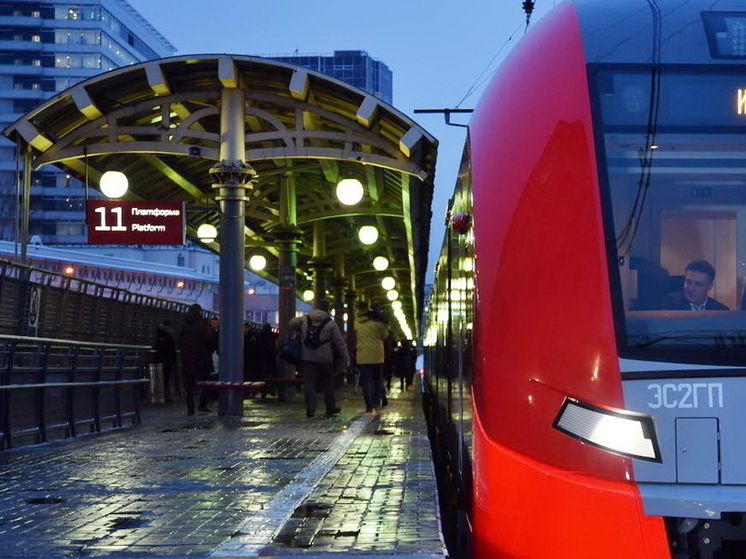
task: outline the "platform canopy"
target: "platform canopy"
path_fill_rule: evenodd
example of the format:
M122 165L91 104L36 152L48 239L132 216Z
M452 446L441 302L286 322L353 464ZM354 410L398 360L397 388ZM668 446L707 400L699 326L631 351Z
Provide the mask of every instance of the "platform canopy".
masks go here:
M220 158L221 130L221 93L226 87L245 91L245 160L257 173L247 191L245 230L246 264L254 253L266 256L268 266L259 274L274 282L279 281L277 240L294 234L297 239L297 289L299 293L311 285L303 273L324 263L335 282L343 281L361 299L387 301L380 281L385 274L394 277L404 312L416 333L423 300L437 141L410 119L370 94L319 73L263 58L232 55L189 55L146 62L95 76L51 98L6 129L5 136L29 148L33 168L53 163L95 188L105 170L123 171L129 178L130 190L125 199L184 200L187 208L187 235L196 239L196 228L203 223L220 224L210 170ZM364 186L365 195L359 204L345 207L337 199L334 188L342 178L357 178ZM380 233L378 241L368 246L361 244L357 231L361 225L375 225ZM373 258L384 255L391 263L385 272L374 271ZM219 252L220 237L206 246Z

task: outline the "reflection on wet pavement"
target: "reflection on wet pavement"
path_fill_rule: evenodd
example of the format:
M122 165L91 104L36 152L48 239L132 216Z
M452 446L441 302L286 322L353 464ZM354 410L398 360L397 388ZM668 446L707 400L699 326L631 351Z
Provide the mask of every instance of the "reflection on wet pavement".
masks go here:
M185 416L180 403L145 407L142 424L119 431L0 453L0 559L76 557L218 557L221 549L233 549L235 556L346 553L443 557L430 452L419 399L415 392L394 393L382 416L361 417L362 397L344 393L340 399L344 412L336 419L306 419L301 401L246 400L244 417L219 419L212 415ZM285 488L308 482L305 500L283 513L282 521L265 540L242 547L247 520L259 518ZM317 480L307 480L309 465L328 455L345 439L347 445ZM362 425L359 433L346 433L357 424Z

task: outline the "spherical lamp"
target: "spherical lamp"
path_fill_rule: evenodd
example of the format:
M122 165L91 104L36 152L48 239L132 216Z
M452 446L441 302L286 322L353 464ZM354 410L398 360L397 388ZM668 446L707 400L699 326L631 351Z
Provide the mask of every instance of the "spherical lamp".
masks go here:
M315 296L313 290L308 289L303 292L303 299L308 302L313 301Z
M396 285L395 279L391 276L387 276L382 279L381 283L382 287L386 290L392 290Z
M388 290L386 296L389 301L394 301L398 299L399 298L399 294L397 290Z
M266 257L260 254L256 254L251 256L249 260L249 265L251 269L255 271L259 271L263 270L266 266L267 260L266 262Z
M378 231L376 227L369 225L365 225L360 228L358 233L359 239L363 244L367 245L371 245L377 241L378 237Z
M373 266L375 270L379 271L383 271L387 269L389 265L389 262L387 258L383 256L376 256L373 261Z
M128 191L128 180L125 174L119 171L107 171L102 174L99 183L100 188L103 194L110 198L120 198Z
M207 223L203 223L198 227L197 231L197 235L200 240L204 243L208 243L214 241L217 236L217 230L215 226L211 224Z
M338 184L336 188L336 193L337 197L342 204L350 206L359 203L363 196L364 192L363 187L360 181L356 179L348 179L342 179Z

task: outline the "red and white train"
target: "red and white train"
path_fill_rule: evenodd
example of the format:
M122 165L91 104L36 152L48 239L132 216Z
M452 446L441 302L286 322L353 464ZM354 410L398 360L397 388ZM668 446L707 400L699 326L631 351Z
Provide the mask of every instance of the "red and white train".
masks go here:
M743 559L746 555L746 320L743 292L746 272L746 2L742 0L571 0L559 3L530 30L502 64L474 112L449 213L449 225L436 269L425 342L425 401L436 462L442 478L444 517L458 517L458 525L449 536L454 557L550 559ZM703 301L705 310L684 310Z

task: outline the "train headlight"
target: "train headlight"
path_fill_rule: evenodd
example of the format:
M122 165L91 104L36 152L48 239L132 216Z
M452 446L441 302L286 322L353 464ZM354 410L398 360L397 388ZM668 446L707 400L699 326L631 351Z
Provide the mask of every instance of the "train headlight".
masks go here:
M656 462L662 462L652 416L630 411L614 411L602 408L570 398L566 398L560 411L552 426L569 435L609 451L631 457Z

